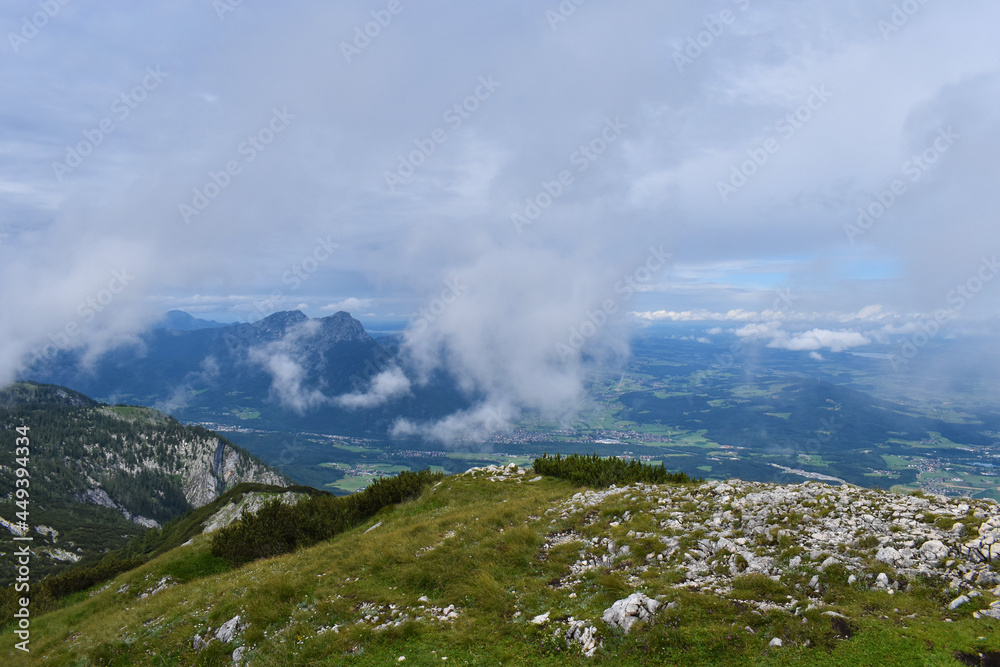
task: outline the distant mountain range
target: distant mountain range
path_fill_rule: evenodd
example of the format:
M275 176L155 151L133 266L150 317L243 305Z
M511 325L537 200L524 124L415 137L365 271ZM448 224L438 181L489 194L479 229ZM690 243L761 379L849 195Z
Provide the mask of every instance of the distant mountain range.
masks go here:
M188 331L211 328L218 328L228 326L227 324L214 321L198 319L183 311L177 310L172 310L167 312L163 319L156 324L153 328L181 331Z
M82 364L80 352L64 350L25 369L23 379L66 386L106 402L151 405L186 421L286 432L314 431L383 438L397 417L428 419L444 415L469 404L446 378L435 378L428 384L395 397L391 404L343 407L336 398L349 394L363 394L375 376L398 363L393 352L376 342L347 311L314 320L299 311L277 312L255 323L223 324L197 319L181 311L172 311L151 330L139 337L138 343L110 350L92 363Z

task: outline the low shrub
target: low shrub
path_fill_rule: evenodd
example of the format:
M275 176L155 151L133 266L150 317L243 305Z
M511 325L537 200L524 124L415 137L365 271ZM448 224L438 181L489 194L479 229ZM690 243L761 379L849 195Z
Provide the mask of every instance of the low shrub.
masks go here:
M535 458L533 466L536 473L568 480L576 484L603 487L614 485L626 485L641 482L659 484L686 484L701 483L705 480L690 478L685 472L668 472L662 463L657 467L634 460L626 461L616 457L601 458L596 453L590 456L575 454L566 457L556 454L553 458L544 453L542 458Z
M234 567L262 558L276 556L329 539L360 524L384 508L417 497L426 485L442 478L443 474L426 469L417 473L405 471L394 477L384 477L374 482L362 491L348 496L313 496L302 500L294 505L287 505L276 499L267 503L256 512L217 531L212 541L211 554L224 558Z

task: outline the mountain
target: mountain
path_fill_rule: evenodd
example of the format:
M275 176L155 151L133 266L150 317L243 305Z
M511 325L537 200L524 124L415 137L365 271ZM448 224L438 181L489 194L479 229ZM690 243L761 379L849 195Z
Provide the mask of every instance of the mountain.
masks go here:
M177 310L172 310L167 312L163 319L158 322L153 328L182 331L187 331L211 328L217 328L227 326L226 324L214 321L198 319L183 311Z
M152 405L185 421L289 432L312 431L383 437L398 416L421 418L444 414L466 404L450 384L434 381L388 408L345 409L334 400L340 395L365 392L372 378L395 363L393 355L377 343L349 313L343 312L315 320L298 311L277 312L259 321L208 328L154 329L143 334L134 345L119 347L85 363L79 353L65 350L37 362L22 373L25 379L67 386L105 401Z
M1000 546L1000 508L996 503L819 483L784 485L733 480L683 484L638 483L589 488L507 465L474 470L426 488L417 499L385 510L358 526L311 547L233 568L211 554L216 533L202 534L140 566L64 601L64 608L30 616L30 654L13 648L22 639L8 627L0 633L0 653L16 664L421 665L441 664L526 665L993 665L1000 656Z
M107 406L64 387L20 382L0 392L0 431L11 441L4 448L0 479L4 489L14 490L19 468L25 468L30 481L27 528L18 525L25 509L18 506L12 492L0 502L0 543L5 552L12 547L16 535L30 535L40 571L49 571L121 546L126 540L196 507L200 507L241 482L287 485L289 480L244 450L205 428L185 426L153 409L131 406ZM28 452L13 448L18 426L27 429ZM0 581L8 582L11 572L3 572Z
M84 366L76 353L65 351L27 370L24 376L47 382L57 382L98 398L168 407L172 411L200 412L249 403L262 404L273 385L287 380L267 364L270 358L280 355L301 372L301 382L323 386L330 391L346 391L351 388L350 377L362 373L366 361L373 360L380 349L360 324L344 312L318 320L311 320L298 311L276 313L256 323L197 329L154 329L141 336L137 344L117 348L104 354L95 362Z

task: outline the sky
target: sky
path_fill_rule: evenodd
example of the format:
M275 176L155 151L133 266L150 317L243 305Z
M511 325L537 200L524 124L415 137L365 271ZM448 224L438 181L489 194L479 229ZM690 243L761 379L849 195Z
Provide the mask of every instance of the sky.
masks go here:
M275 311L300 309L312 318L347 310L373 328L396 322L404 330L408 377L415 382L442 367L487 398L479 412L564 411L577 399L589 366L627 356L629 332L658 321L689 321L804 352L856 350L876 340L993 319L1000 308L995 190L1000 139L1000 52L994 44L1000 9L996 2L723 0L689 3L646 0L481 3L380 0L357 3L186 0L158 3L9 0L0 7L0 142L0 384L48 348L76 347L92 355L131 341L171 308L226 322L253 322Z

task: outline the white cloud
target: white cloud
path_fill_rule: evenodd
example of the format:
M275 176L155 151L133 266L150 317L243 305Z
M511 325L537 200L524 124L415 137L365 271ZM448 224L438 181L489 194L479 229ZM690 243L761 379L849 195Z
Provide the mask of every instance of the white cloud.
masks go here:
M815 351L823 349L839 352L851 348L870 344L871 340L860 332L844 330L813 329L808 331L793 333L783 329L780 322L749 324L735 331L734 333L742 339L769 339L766 347L796 351Z
M373 378L367 392L347 394L335 398L333 402L348 409L369 408L381 405L392 399L410 393L411 383L402 370L397 367L393 367L380 373Z
M286 353L257 349L252 349L249 354L250 360L259 364L272 376L271 393L279 402L281 406L300 414L329 403L330 399L317 389L307 389L303 386L306 379L306 372L301 364Z
M832 311L824 313L789 310L768 309L757 311L739 308L723 312L715 312L704 309L681 311L634 311L629 314L642 321L651 322L663 321L682 322L772 322L776 321L799 322L849 322L854 321L877 322L885 319L898 317L897 313L884 311L880 305L869 305L857 311L846 312ZM718 327L708 331L722 331Z
M757 323L745 325L734 332L738 337L747 339L770 338L775 338L785 333L781 329L781 324L777 322L772 322L768 323Z
M822 331L897 323L895 314L945 309L948 291L975 275L983 250L1000 246L992 189L1000 146L1000 52L994 47L1000 7L996 2L926 3L899 32L884 40L876 25L891 13L885 3L854 3L844 12L821 0L758 0L691 66L675 72L672 50L704 30L705 8L699 4L639 0L626 11L607 3L585 3L554 33L535 2L513 0L494 10L473 2L408 11L349 64L336 46L371 16L351 4L305 0L291 4L244 3L220 22L204 2L69 4L14 57L5 60L4 149L0 165L0 383L15 377L32 351L74 332L67 345L98 351L128 339L160 317L162 307L190 304L213 320L212 305L235 315L328 302L333 295L353 295L334 306L347 310L432 308L445 280L460 274L473 296L430 318L415 315L405 349L418 371L449 371L473 395L559 414L573 406L595 358L576 349L564 360L556 351L610 298L617 309L585 344L613 361L627 352L626 310L639 322L808 323ZM160 65L169 75L73 172L58 180L51 167L109 114L110 104L141 82L146 67ZM636 286L627 301L614 287L633 272L649 244L670 241L681 270ZM864 235L849 240L843 228L895 179L904 179L907 190ZM717 185L771 137L781 149L724 203ZM91 319L81 317L78 305L99 292L123 259L137 279ZM384 176L439 127L448 136L393 193ZM904 173L904 165L951 125L961 138L915 181ZM232 159L242 168L188 225L177 207L192 200ZM510 219L552 184L564 169L574 178L520 234ZM240 151L241 142L265 129L277 106L296 118L249 162ZM457 129L442 114L471 95L487 75L502 84ZM823 84L834 96L791 136L776 128ZM272 370L296 406L320 399L296 394L298 356L286 352L287 362ZM592 161L579 152L615 117L628 127ZM969 302L962 315L1000 311L1000 291L990 285ZM788 345L853 346L858 340L820 334ZM6 2L0 12L7 25L19 26L24 7ZM776 286L808 286L810 293L786 303ZM619 44L613 51L589 48L595 43Z
M337 312L344 311L356 315L371 308L374 300L365 298L349 297L340 301L322 306L319 310L326 311L332 311Z
M512 414L502 405L484 402L468 410L458 412L438 421L426 423L418 423L405 419L398 419L390 432L393 437L417 436L446 443L467 442L482 443L493 433L510 428Z
M806 332L785 337L777 337L769 343L769 347L798 351L808 351L824 349L829 349L833 352L839 352L851 348L870 344L871 340L859 332L842 330L838 331L819 329L814 329Z
M262 367L271 377L270 395L284 408L302 414L321 406L330 404L332 399L324 394L320 389L305 387L308 379L306 358L309 354L308 339L318 332L320 325L318 320L307 320L292 328L280 339L259 347L251 348L247 354L249 361Z

